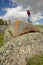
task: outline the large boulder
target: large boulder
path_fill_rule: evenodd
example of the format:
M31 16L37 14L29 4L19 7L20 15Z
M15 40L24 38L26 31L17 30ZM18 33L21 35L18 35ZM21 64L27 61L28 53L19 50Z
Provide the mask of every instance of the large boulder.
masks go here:
M39 29L35 26L30 23L27 23L23 21L17 20L16 19L14 26L14 35L13 33L14 37L21 35L28 33L35 32L39 32Z
M26 65L26 59L32 57L33 55L42 54L43 54L43 34L37 32L35 33L31 33L25 34L21 36L15 37L17 38L12 38L12 40L11 40L5 44L4 44L2 48L0 48L0 65Z
M12 37L15 37L20 36L27 33L33 33L31 32L35 33L33 32L39 32L39 29L35 26L29 23L27 23L24 21L16 20L13 25L8 26L10 27L5 31L5 37L4 38L5 42L6 42L12 39Z

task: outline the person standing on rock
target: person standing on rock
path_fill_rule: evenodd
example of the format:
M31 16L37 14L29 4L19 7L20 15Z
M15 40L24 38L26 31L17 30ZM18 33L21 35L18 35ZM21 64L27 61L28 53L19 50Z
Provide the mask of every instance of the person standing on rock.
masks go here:
M29 8L26 12L27 12L28 18L28 22L31 23L32 23L31 18L30 20L31 16Z

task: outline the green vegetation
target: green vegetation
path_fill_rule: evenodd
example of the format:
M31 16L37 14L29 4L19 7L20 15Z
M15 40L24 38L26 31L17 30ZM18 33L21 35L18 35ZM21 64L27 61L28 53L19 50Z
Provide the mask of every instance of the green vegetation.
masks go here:
M0 19L0 25L4 25L4 23L3 19Z
M8 25L7 20L0 19L0 25L6 25L7 26ZM9 19L8 21L10 26L10 24L11 24Z
M43 31L43 25L36 25L39 29L42 33Z
M7 27L7 21L5 19L5 24Z
M26 59L27 65L43 65L43 55L37 56L39 55L37 55L33 57L27 60Z
M0 48L4 43L3 44L4 39L4 33L2 34L0 34Z

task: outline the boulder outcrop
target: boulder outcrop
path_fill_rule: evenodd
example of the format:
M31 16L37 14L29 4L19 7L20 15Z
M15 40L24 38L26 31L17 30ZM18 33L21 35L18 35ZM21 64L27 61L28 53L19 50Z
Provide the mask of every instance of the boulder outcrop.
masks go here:
M12 38L12 40L11 40L5 44L4 44L2 48L0 48L0 65L26 65L26 59L32 57L33 55L42 54L43 54L43 34L37 32L35 33L31 33L25 34L21 36L15 37L17 38Z
M16 19L14 26L14 37L25 34L25 33L38 32L39 32L38 28L30 23L27 23L23 21L17 20Z
M14 25L10 25L9 27L5 32L5 39L4 37L5 42L11 40L13 36L15 39L15 37L20 36L27 33L31 33L34 32L32 33L39 32L40 32L38 28L30 23L26 23L25 21L16 20L14 23Z

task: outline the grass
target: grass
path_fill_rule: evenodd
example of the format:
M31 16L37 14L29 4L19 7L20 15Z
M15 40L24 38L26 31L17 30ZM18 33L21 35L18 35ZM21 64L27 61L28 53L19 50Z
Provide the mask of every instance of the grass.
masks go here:
M0 34L0 49L4 43L4 33ZM7 32L9 32L12 37L13 37L13 36L10 30Z
M1 47L4 43L3 44L4 38L4 33L0 34L0 49Z
M42 33L43 31L43 25L36 25L39 29Z
M37 55L33 57L27 60L26 59L27 65L43 65L43 55Z

